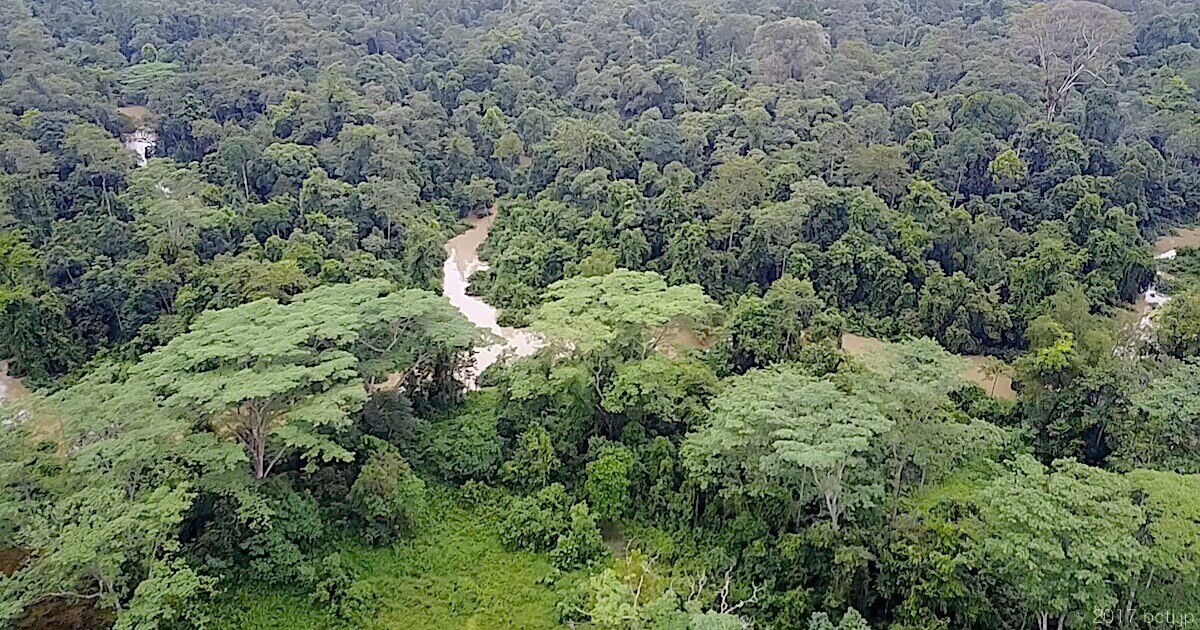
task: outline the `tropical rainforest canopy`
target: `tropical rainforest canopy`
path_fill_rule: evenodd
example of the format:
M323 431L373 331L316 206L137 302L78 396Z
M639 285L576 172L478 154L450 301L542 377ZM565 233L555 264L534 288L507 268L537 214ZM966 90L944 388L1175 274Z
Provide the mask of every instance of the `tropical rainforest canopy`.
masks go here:
M0 353L10 376L0 408L0 624L20 628L419 628L860 629L1182 627L1200 618L1200 247L1193 230L1154 250L1153 243L1200 218L1200 6L1192 0L41 0L0 0ZM444 243L481 215L493 217L470 290L500 311L501 323L538 336L540 352L500 361L474 378L475 348L496 342L442 295Z

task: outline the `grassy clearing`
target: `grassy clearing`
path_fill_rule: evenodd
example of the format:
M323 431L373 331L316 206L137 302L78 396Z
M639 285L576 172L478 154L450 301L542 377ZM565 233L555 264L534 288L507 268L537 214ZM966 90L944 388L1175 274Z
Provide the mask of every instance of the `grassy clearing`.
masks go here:
M358 580L368 582L376 596L371 610L342 621L310 602L306 593L245 588L226 593L216 604L213 613L214 628L246 630L277 629L353 628L419 630L474 628L558 628L554 611L556 596L548 586L539 582L552 571L544 556L506 551L498 540L495 517L480 510L466 510L447 501L438 501L431 521L415 540L392 548L378 549L359 547L341 550L358 572Z

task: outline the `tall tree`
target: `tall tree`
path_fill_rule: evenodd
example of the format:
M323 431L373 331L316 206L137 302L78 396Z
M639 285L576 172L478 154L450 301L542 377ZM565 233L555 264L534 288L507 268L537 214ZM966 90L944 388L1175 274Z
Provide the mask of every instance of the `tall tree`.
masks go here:
M765 82L774 83L786 81L790 79L803 80L816 76L817 72L827 59L830 52L830 38L819 22L793 17L763 24L757 27L748 53L755 59L758 74Z
M866 464L865 455L894 424L866 401L840 391L832 382L808 377L794 367L779 367L767 370L756 370L730 380L725 390L714 399L709 420L686 438L681 454L691 476L705 489L712 489L729 499L753 501L755 497L775 497L791 507L791 513L784 515L784 520L798 519L811 500L817 498L835 530L864 498L862 491L872 485L869 479L857 475Z
M1050 4L1036 4L1012 20L1010 35L1016 54L1033 62L1039 69L1048 120L1053 120L1064 107L1070 94L1085 81L1105 81L1102 75L1108 70L1115 57L1120 54L1130 33L1129 21L1118 11L1102 4L1085 0L1066 0Z
M419 318L425 305L420 292L396 294L385 280L364 280L351 284L318 288L283 306L269 298L231 309L204 312L194 323L190 331L144 357L135 370L164 398L166 407L244 446L254 479L264 479L284 457L299 453L312 466L316 461L349 460L353 455L333 439L350 425L350 415L368 399L359 356L367 362L365 369L375 379L383 370L418 361L419 348L399 343L416 341L401 334L408 326L419 326L422 340L431 343L448 328L457 332L462 328L455 319ZM456 334L451 335L454 344L460 341Z
M1139 574L1147 557L1136 536L1145 518L1143 510L1131 503L1130 485L1120 476L1071 461L1058 461L1049 470L1029 456L1020 456L1009 471L990 484L975 499L977 514L969 530L976 543L971 553L977 568L1010 584L1021 610L1013 611L1015 619L1032 617L1040 630L1062 627L1075 612L1115 608Z

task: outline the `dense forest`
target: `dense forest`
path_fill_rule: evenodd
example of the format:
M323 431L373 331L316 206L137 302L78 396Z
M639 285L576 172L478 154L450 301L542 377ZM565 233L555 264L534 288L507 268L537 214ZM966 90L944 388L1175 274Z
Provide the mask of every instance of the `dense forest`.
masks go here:
M0 625L16 628L631 628L660 630L1200 627L1200 229L1200 4L1191 0L89 0L0 0L0 356L9 375L0 381Z

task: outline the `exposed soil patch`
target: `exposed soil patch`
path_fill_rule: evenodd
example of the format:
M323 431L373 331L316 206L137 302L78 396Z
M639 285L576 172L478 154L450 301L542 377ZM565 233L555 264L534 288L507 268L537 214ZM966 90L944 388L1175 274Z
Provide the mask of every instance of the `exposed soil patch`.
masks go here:
M111 628L114 622L113 616L110 612L96 608L91 600L76 601L63 598L46 600L33 605L26 609L23 616L15 623L16 630L101 630Z
M1011 376L1007 374L1001 374L994 377L985 374L984 366L988 364L989 358L981 355L958 355L968 361L968 365L962 374L964 380L977 384L987 393L996 398L1004 400L1016 400L1016 395ZM852 357L861 357L882 350L887 342L878 338L868 337L847 333L843 335L842 342L843 350Z
M22 563L29 555L28 550L12 547L10 548L0 549L0 574L10 577L19 569Z
M1170 251L1188 247L1200 247L1200 226L1194 228L1179 230L1176 234L1162 237L1155 241L1153 245L1153 252L1156 257L1165 254Z
M151 112L146 106L140 105L131 105L117 108L118 112L131 119L135 126L141 127L146 120L151 116Z

